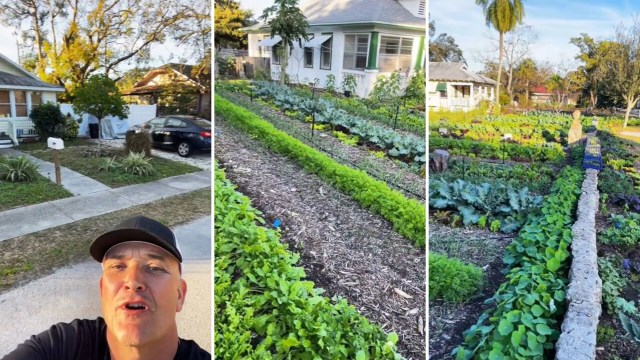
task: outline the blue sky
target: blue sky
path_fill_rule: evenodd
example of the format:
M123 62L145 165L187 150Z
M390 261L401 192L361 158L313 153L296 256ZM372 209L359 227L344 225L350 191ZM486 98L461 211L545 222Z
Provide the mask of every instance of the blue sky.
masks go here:
M574 0L523 0L525 11L524 24L530 26L540 36L532 48L531 57L538 61L547 61L552 64L569 63L577 63L574 58L578 51L577 47L569 43L571 37L577 37L582 33L586 33L598 40L610 39L614 36L615 28L621 24L631 26L634 14L640 14L640 2L618 0L614 1ZM427 2L431 20L436 21L436 35L445 32L454 37L461 49L469 67L473 70L478 71L484 69L479 60L480 55L490 53L492 38L497 39L499 34L493 29L486 26L481 8L472 0L432 0Z
M272 0L240 0L240 8L245 9L252 10L254 14L255 19L262 15L264 8L271 6L275 2ZM301 1L299 0L299 5Z

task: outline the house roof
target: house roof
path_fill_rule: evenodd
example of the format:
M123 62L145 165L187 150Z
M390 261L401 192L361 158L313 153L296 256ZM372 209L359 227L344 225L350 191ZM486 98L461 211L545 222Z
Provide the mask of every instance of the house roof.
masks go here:
M192 82L196 86L203 88L205 86L201 84L207 81L205 81L208 74L201 74L199 78L195 78L192 73L194 65L183 64L177 63L168 63L157 68L153 69L148 72L139 81L134 84L134 88L129 91L128 93L140 88L145 88L150 87L146 84L158 74L165 73L169 70L174 72L183 77L183 79Z
M359 24L382 24L411 27L418 29L426 29L426 23L425 18L416 17L396 0L304 0L300 5L300 9L305 16L309 26L332 25ZM269 27L264 23L258 23L241 29L246 31L259 30L264 29Z
M449 81L463 81L494 85L498 83L490 78L477 74L467 69L467 67L464 63L450 62L429 62L429 80L438 81L436 80Z
M532 87L531 92L533 94L547 95L552 95L544 85L538 85Z
M307 18L308 25L343 24L368 23L378 23L416 27L422 29L426 29L426 22L424 18L416 17L412 14L396 0L305 0L300 4L300 9Z
M11 88L12 89L39 90L46 90L51 91L62 92L66 90L62 87L53 85L42 81L34 77L20 76L0 71L0 88L5 89Z

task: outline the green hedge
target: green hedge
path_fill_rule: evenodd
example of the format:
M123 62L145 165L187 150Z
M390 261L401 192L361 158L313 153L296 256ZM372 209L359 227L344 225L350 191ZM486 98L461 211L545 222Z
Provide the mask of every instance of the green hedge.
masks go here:
M235 187L216 166L215 173L215 209L214 232L215 269L214 340L217 359L403 359L395 350L398 337L395 333L386 334L377 326L372 324L344 299L331 300L322 296L311 281L303 281L305 274L302 268L294 266L300 256L288 252L280 240L280 232L258 226L265 223L259 212L251 207L249 198L235 191Z
M347 194L357 201L365 208L384 217L391 222L395 231L414 242L418 247L424 247L426 239L426 210L424 205L417 201L408 199L402 194L389 188L385 183L371 178L363 172L337 163L329 157L310 147L276 128L271 124L251 112L228 101L215 94L215 102L216 116L220 116L225 119L231 124L262 141L269 149L297 161L309 172L315 174L339 190Z
M429 253L429 300L441 298L448 302L455 303L463 302L476 293L482 287L484 275L482 270L476 266L465 264L459 260L434 253Z
M574 214L580 194L584 173L576 168L566 167L559 175L551 190L551 194L545 198L540 216L532 217L519 233L517 238L507 247L504 261L508 268L506 280L500 287L492 299L496 306L490 318L488 310L481 316L477 323L464 333L464 344L453 351L457 359L545 359L545 351L553 349L560 332L559 322L564 314L567 279L567 275L570 264L570 253L568 249L572 239L571 226L574 221Z

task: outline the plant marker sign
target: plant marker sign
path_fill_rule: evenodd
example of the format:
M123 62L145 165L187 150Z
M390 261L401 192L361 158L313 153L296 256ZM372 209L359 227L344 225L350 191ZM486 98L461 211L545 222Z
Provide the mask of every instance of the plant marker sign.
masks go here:
M602 167L602 163L601 148L600 144L597 138L593 137L589 137L587 141L587 145L585 149L585 154L583 162L583 169L593 169L601 172Z

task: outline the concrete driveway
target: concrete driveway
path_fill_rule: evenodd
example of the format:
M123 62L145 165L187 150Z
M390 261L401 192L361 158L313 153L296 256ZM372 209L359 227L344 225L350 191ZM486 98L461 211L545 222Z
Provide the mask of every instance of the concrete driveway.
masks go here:
M101 315L99 289L98 285L101 272L100 264L93 260L58 270L53 274L27 284L21 287L0 295L0 317L2 321L0 328L0 357L13 350L19 343L59 322L69 322L77 318L93 319ZM174 228L183 256L183 276L187 283L187 293L183 310L177 315L179 337L194 340L203 348L211 352L212 340L211 329L212 287L211 264L211 216Z

